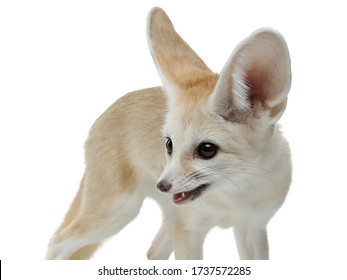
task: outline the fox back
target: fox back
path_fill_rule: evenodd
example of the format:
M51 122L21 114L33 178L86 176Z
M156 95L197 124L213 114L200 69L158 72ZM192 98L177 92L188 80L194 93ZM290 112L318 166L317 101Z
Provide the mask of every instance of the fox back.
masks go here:
M233 227L240 259L269 259L266 225L285 200L291 180L291 167L289 146L279 130L277 122L285 110L291 81L290 57L284 38L278 32L271 29L260 29L249 36L238 45L219 74L212 72L202 60L176 32L170 20L161 8L153 8L148 15L147 30L148 45L162 82L162 87L142 90L127 94L112 105L95 121L86 144L86 169L78 192L63 222L51 240L47 255L47 259L88 259L103 241L118 232L137 216L145 197L149 196L155 199L162 208L163 222L147 253L148 259L168 259L173 250L177 259L201 259L203 255L203 240L213 226Z

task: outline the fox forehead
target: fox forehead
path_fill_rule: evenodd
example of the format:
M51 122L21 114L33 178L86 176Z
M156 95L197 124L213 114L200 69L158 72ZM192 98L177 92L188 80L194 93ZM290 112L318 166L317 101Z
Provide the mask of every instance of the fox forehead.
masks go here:
M191 77L189 80L188 78L186 83L182 84L180 88L173 92L168 93L171 97L168 103L167 123L179 123L185 125L192 123L198 124L205 118L209 110L208 111L209 98L214 89L218 79L218 75L214 74L210 74L203 77Z
M175 100L175 105L180 107L181 106L185 107L190 106L194 108L202 103L207 103L209 97L213 91L215 87L218 80L219 75L210 73L207 75L196 77L192 77L185 82L175 94L174 98Z
M169 110L163 130L166 137L170 137L173 140L179 140L191 142L198 142L204 140L208 140L213 132L214 122L207 108L206 104L197 104L197 106L188 106L184 107L180 106Z

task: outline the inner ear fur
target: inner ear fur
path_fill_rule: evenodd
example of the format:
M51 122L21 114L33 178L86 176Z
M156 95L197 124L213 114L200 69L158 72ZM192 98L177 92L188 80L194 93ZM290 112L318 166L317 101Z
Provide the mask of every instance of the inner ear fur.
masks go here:
M286 107L287 95L289 91L291 82L291 72L289 52L285 40L278 32L271 29L262 29L257 31L241 42L227 62L222 71L212 96L213 109L220 115L229 120L243 122L247 121L250 117L257 118L262 118L267 117L272 123L279 119Z

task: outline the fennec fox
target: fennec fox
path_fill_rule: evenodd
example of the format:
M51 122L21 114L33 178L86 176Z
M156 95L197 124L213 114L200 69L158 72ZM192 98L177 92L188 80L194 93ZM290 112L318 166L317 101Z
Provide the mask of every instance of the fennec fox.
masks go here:
M162 82L162 87L141 90L127 94L112 105L95 121L85 145L85 172L78 192L62 224L52 238L47 253L47 259L86 259L91 257L101 242L118 232L137 216L143 201L148 196L154 198L162 208L162 224L147 253L148 259L168 259L173 250L176 259L203 259L203 240L212 226L233 227L240 259L269 259L266 225L285 200L291 180L291 165L289 148L276 123L284 112L291 81L291 70L289 53L284 38L276 31L269 29L258 30L240 43L226 63L220 74L213 73L198 56L176 32L169 18L161 8L153 8L148 15L147 28L148 45Z

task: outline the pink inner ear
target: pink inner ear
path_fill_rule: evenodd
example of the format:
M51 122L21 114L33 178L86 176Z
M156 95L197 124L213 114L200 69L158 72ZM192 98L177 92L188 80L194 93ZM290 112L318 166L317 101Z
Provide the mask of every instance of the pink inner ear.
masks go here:
M269 97L268 87L269 83L269 74L266 70L261 67L257 66L259 67L250 67L250 69L246 71L245 78L245 80L249 88L248 99L252 108L254 107L255 103L260 102L264 106L266 102Z

